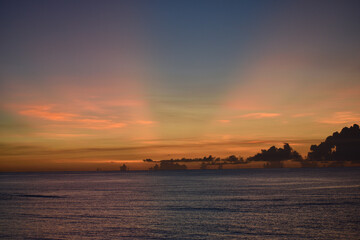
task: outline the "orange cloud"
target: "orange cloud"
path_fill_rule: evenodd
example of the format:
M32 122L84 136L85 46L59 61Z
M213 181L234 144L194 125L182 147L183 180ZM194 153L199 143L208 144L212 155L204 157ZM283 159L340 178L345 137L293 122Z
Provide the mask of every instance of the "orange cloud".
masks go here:
M26 115L27 116L40 118L48 120L57 121L71 121L73 118L79 116L76 114L60 112L52 112L50 111L51 107L49 106L34 106L29 109L20 111L18 112L22 115Z
M37 133L37 135L46 137L55 138L71 138L84 137L88 137L93 135L89 134L82 134L66 133L48 133L44 132L46 133Z
M77 121L87 124L105 124L110 122L108 120L100 119L89 119L85 118L87 119L77 119Z
M237 118L256 119L269 118L272 118L280 116L282 114L276 113L248 113L250 114L246 114L238 116Z
M106 119L90 118L83 118L85 117L78 114L60 112L56 112L52 111L52 106L45 105L43 106L32 106L28 107L29 109L19 111L19 114L28 116L32 117L41 118L46 120L64 122L75 124L75 127L81 128L96 129L104 129L121 128L126 126L128 124L121 122L117 122L110 120Z
M229 120L223 119L221 120L217 120L218 122L223 123L229 123L231 121Z
M324 119L320 119L317 121L321 123L332 124L343 124L347 123L360 122L360 114L351 112L336 112L329 118Z
M72 127L81 128L93 129L98 130L105 129L122 128L128 125L136 124L137 125L151 125L156 123L155 121L145 120L139 120L117 121L112 120L114 119L99 118L92 116L89 117L78 114L69 113L63 112L57 112L52 110L53 106L49 105L45 105L41 106L36 105L34 106L26 106L21 108L29 108L27 109L18 111L19 114L32 117L40 118L51 121L64 122L69 123L75 125ZM104 116L110 118L114 118L114 116Z
M74 121L76 122L80 122L83 124L78 126L80 128L85 128L97 130L105 129L122 128L126 126L127 126L127 124L122 122L115 122L110 120L102 119L78 119Z
M157 122L151 121L143 120L139 120L134 122L137 124L144 125L150 125L155 123Z
M297 118L306 117L314 115L314 113L297 113L299 114L295 114L290 117Z

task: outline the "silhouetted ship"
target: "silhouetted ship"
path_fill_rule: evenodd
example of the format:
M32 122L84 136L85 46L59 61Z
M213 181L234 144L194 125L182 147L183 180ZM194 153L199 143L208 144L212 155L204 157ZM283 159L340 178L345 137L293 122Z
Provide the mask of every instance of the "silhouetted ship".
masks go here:
M120 165L120 172L125 172L129 171L129 169L124 163L121 167Z

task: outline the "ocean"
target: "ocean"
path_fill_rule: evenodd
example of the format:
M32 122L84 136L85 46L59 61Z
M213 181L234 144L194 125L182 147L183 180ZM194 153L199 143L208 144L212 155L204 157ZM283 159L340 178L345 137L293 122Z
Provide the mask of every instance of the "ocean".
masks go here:
M227 170L203 170L140 172L65 172L43 173L0 173L0 239L360 239L360 168L305 168L303 169L249 169Z

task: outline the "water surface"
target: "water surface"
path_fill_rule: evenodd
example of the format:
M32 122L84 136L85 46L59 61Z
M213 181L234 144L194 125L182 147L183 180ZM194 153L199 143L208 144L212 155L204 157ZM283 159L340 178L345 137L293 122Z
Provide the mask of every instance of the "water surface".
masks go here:
M321 168L316 169L261 169L149 172L83 172L61 173L0 173L0 239L112 239L116 238L127 239L349 239L360 239L360 168Z

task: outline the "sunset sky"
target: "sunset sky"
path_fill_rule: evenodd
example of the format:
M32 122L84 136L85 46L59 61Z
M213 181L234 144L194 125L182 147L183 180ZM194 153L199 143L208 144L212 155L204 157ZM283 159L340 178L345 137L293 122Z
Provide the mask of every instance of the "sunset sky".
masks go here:
M181 157L200 157L211 154L222 158L232 154L247 157L273 145L280 147L285 141L305 157L311 144L317 144L330 134L360 121L360 1L219 1L132 1L0 1L0 171L55 170L95 170L97 166L106 169L117 169L120 164L150 158L156 160Z

